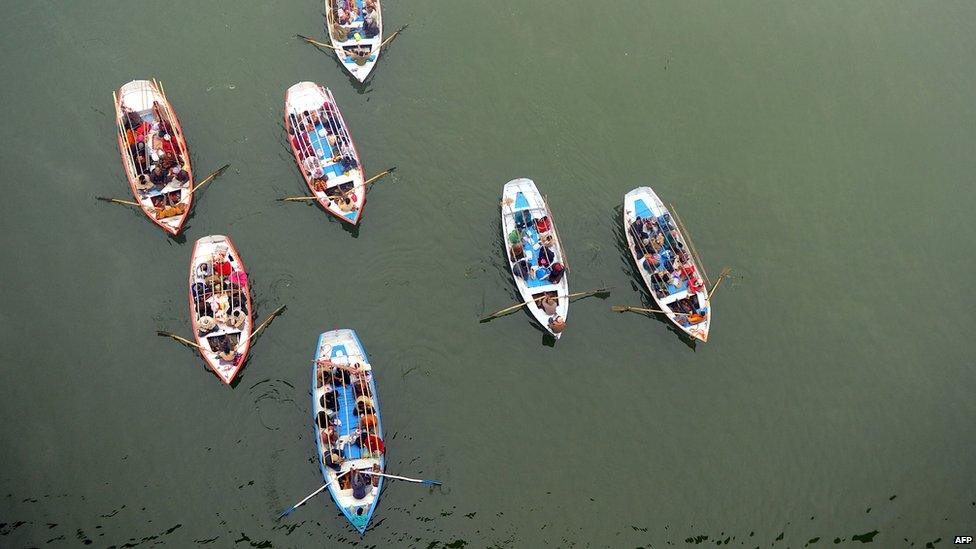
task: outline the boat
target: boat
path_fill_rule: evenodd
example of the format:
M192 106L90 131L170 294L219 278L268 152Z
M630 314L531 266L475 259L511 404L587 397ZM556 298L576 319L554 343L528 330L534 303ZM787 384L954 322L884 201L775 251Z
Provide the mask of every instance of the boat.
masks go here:
M252 303L245 266L230 238L222 235L211 235L197 240L194 246L189 267L189 303L191 323L199 350L211 370L226 384L231 384L246 360L250 345L250 338L253 328Z
M169 234L179 234L190 210L192 202L193 173L182 127L161 86L156 80L134 80L122 86L114 93L116 120L118 129L117 136L123 167L133 195L145 215ZM161 168L155 184L150 179L156 166Z
M377 63L382 43L382 18L379 0L325 0L327 26L334 51L341 65L360 83L364 82Z
M351 482L352 469L383 473L385 466L382 424L372 367L356 332L349 328L323 332L318 338L312 366L312 393L313 427L321 472L335 504L359 533L364 533L376 508L383 484L383 476L362 476L370 481L362 498L356 499L354 490L345 482Z
M624 198L624 209L623 224L628 247L646 288L660 309L676 327L689 336L703 342L707 341L711 315L708 292L702 278L700 267L695 260L695 256L669 210L650 187L639 187L628 192ZM638 220L644 228L639 236L635 233L638 229ZM680 260L680 267L675 269L674 259ZM659 236L651 237L651 232L658 232ZM671 275L675 272L679 273L677 277ZM663 274L668 266L668 274Z
M563 251L551 213L545 200L531 179L521 178L507 182L504 187L501 208L502 232L509 268L519 292L531 315L557 340L560 336L561 329L554 330L551 321L566 320L569 306L568 277L563 264ZM563 273L556 283L550 281L553 269Z
M363 172L357 149L330 90L314 82L300 82L290 87L285 94L285 126L294 157L310 191L325 210L341 220L354 225L358 224L366 199L366 190Z

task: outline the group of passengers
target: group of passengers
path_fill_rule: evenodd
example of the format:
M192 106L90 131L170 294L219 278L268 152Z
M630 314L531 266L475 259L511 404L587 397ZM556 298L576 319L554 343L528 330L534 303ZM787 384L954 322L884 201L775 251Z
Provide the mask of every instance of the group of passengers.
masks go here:
M292 147L298 153L301 165L312 182L312 188L317 192L326 192L343 212L354 211L357 202L352 183L329 187L325 169L332 164L338 164L344 173L359 167L354 148L342 126L341 120L331 104L326 101L320 110L297 113L289 113L289 136ZM312 136L317 136L320 142L328 143L332 156L324 159L326 152L322 149L317 149L317 144L313 142Z
M324 465L338 474L345 460L345 450L347 446L359 447L361 457L381 457L385 452L385 443L379 435L379 422L372 396L372 375L358 363L351 365L340 364L329 359L316 360L316 388L324 391L319 401L321 409L317 414L316 421L319 431ZM352 489L355 499L363 499L373 486L378 486L380 476L356 478L363 473L352 468L347 475L343 475L339 481L341 489ZM339 391L343 389L352 391L356 402L352 410L346 410L340 415ZM372 471L380 472L380 466L375 464ZM344 422L354 422L344 428ZM346 435L338 434L345 429Z
M653 290L658 299L666 298L672 293L669 288L687 289L690 296L695 295L694 303L687 299L681 302L685 309L676 310L673 303L671 309L683 314L678 315L692 324L705 319L698 307L697 293L704 289L704 283L697 274L695 266L669 214L665 213L660 216L643 218L639 216L631 223L629 229L633 239L635 256L642 258L640 262L643 268L652 274L652 282Z
M199 334L203 336L224 327L240 330L244 328L248 317L247 286L247 275L241 270L236 270L231 263L232 259L227 248L222 245L215 250L210 262L202 262L196 267L195 276L196 282L190 287L197 318L196 323ZM218 354L223 361L234 362L240 357L236 351L236 339L226 335L207 338L212 350Z
M547 215L535 220L529 210L520 210L514 213L515 227L508 235L510 245L509 258L513 275L524 280L541 280L551 284L558 284L565 274L565 268L556 256L556 246L551 219ZM558 296L548 294L538 301L538 305L549 317L548 326L555 333L561 333L565 328L565 321L557 314L558 304ZM533 229L537 239L533 237L533 232L526 229Z
M333 31L342 42L348 40L349 27L353 27L352 31L355 32L358 22L362 19L362 31L366 38L372 38L380 33L380 12L375 0L364 0L361 11L356 0L336 0L333 4L335 19L339 26L334 26Z
M183 162L183 153L175 136L172 125L161 116L161 108L158 102L154 102L151 111L152 117L148 120L128 107L123 106L123 129L125 138L137 177L136 188L144 194L151 196L157 219L161 219L184 213L186 205L180 201L181 193L178 189L164 194L160 194L165 187L175 182L177 187L184 187L190 182L190 174Z

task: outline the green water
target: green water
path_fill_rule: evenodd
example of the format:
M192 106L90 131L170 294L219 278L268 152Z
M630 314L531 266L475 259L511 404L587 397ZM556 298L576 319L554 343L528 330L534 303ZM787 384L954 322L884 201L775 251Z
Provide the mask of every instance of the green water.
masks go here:
M976 412L973 338L976 140L976 5L971 2L560 2L386 1L386 30L410 24L384 53L367 87L355 87L333 57L293 39L294 32L323 37L320 2L172 1L167 3L7 1L0 19L2 229L0 345L0 547L82 545L342 546L360 541L327 497L319 497L279 524L273 517L321 484L310 428L307 366L318 332L339 327L356 328L376 368L391 472L443 480L440 490L390 482L364 544L429 547L652 546L725 543L744 546L860 545L921 547L976 532ZM168 238L139 212L95 201L94 196L128 196L114 135L111 91L131 79L160 78L183 123L198 174L231 162L232 169L199 195L182 241ZM678 207L712 276L728 264L735 272L716 292L710 342L691 348L660 320L610 312L610 304L646 304L621 241L619 209L625 191L646 184ZM611 297L574 302L565 336L552 346L524 312L479 325L480 314L509 305L516 294L502 258L498 200L504 182L530 176L549 197L572 267L571 290L612 286ZM249 267L259 317L284 304L289 308L257 342L236 388L224 387L193 351L154 334L157 329L189 335L185 273L193 240L212 233L230 235ZM329 85L343 110L369 174L395 164L397 173L372 188L359 231L349 232L315 206L274 202L304 190L281 127L284 89L302 79Z

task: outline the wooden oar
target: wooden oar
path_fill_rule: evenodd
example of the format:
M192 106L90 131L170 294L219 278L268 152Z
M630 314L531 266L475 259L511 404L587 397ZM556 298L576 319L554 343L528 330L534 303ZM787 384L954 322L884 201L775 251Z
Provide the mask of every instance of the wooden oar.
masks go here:
M225 164L220 168L212 173L208 176L202 181L193 188L190 192L192 194L196 192L200 188L207 183L211 181L219 175L223 173L228 167L229 169L230 164Z
M669 203L669 206L680 229L682 235L687 242L690 250L695 260L698 269L702 274L707 285L711 285L702 260L696 249L689 233L674 205Z
M105 197L96 197L97 200L113 203L124 205L140 207L142 206L138 203L134 202L115 198Z
M689 313L671 312L655 309L644 308L628 306L615 305L611 307L614 312L626 312L649 313L671 314L687 316L691 314Z
M379 45L379 49L381 49L402 31L406 29L408 25L403 25L402 27L393 33L388 37Z
M708 299L710 300L715 291L725 277L727 277L732 271L730 267L725 267L720 273L718 278L708 294Z
M396 165L374 176L361 185L356 185L353 189L364 187L369 185L381 178L393 172L397 169ZM313 196L304 196L300 197L288 197L275 199L277 201L294 201L317 200L321 197Z
M305 36L300 34L296 34L296 38L302 39L308 43L312 44L319 47L329 48L341 53L346 53L340 48L336 47L332 45L317 41Z
M517 310L530 303L543 299L547 296L545 294L530 300L516 304L497 311L480 319L480 322L485 322L493 318L501 316ZM611 289L605 288L600 288L600 289L563 295L556 297L565 297L571 299L578 297L584 297L599 294L609 294Z
M394 475L376 472L368 470L364 470L359 473L370 475L383 477L417 483L434 486L438 486L443 484L442 482L435 480L417 479Z
M255 336L269 325L273 319L282 314L287 307L283 305L275 311L257 328L252 332L248 339L249 340L253 339Z
M162 331L157 331L157 336L162 336L169 337L177 341L190 346L194 347L198 349L200 348L198 344L192 341L186 339L174 334L168 332Z
M350 471L348 470L336 476L336 478L328 482L282 513L276 519L280 519L292 513L299 507L324 490L331 484Z

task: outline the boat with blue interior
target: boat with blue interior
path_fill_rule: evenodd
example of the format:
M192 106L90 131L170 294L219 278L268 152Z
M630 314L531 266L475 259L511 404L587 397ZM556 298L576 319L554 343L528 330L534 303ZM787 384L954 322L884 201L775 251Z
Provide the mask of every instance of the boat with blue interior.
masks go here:
M502 233L508 265L518 290L530 313L544 329L558 339L565 328L569 305L568 277L563 255L563 251L548 204L532 180L520 177L505 184L501 204Z
M290 87L285 94L285 127L296 162L310 191L324 209L342 221L356 225L360 219L366 198L366 189L362 167L357 149L342 115L330 90L314 82L300 82Z
M321 472L334 502L357 531L364 533L376 508L383 485L385 445L372 365L355 331L348 328L321 333L317 341L312 370L312 395L313 427Z
M364 82L376 65L382 45L382 14L379 0L325 0L328 30L334 51L343 67L360 82Z
M695 255L668 209L650 187L639 187L628 192L624 198L623 228L628 247L646 288L658 306L673 324L689 336L703 342L707 341L711 315L708 293L703 278L704 274L695 260Z

